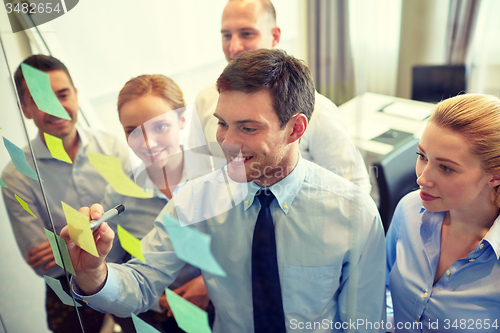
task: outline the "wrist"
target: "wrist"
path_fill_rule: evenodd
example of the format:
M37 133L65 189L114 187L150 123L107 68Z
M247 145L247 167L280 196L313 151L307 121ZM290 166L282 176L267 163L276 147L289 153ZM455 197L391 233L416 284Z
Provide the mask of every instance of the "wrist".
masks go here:
M81 291L86 295L84 296L89 296L98 293L104 286L107 279L108 271L108 267L104 261L98 268L87 270L80 272L75 276L76 282Z

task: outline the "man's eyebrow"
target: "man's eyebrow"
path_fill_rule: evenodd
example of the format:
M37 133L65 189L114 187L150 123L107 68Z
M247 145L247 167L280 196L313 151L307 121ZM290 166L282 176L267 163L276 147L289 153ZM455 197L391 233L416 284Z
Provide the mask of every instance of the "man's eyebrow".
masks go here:
M240 120L236 121L236 124L242 124L249 123L258 124L262 124L262 122L254 120L247 119L249 120ZM218 114L214 113L213 115L220 120L224 122L224 120Z
M250 27L242 27L244 28L237 29L236 32L248 31L252 32L257 30L257 29ZM231 30L229 29L221 29L221 33L231 33Z
M255 120L240 120L235 123L239 124L250 123L258 124L262 124L263 123Z
M59 90L55 93L57 94L70 92L69 91L71 90L68 88L64 88Z

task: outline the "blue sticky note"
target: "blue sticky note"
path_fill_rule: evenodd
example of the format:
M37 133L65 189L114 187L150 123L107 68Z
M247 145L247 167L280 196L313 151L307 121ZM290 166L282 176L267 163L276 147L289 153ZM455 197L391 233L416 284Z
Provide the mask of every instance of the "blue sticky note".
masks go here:
M3 140L6 148L17 170L23 174L35 180L38 180L38 177L35 171L31 167L26 160L24 151L4 137Z
M8 187L0 177L0 186L3 187L8 188Z
M131 315L137 333L161 333L153 327L142 320L134 314Z
M56 117L68 120L72 120L71 119L67 112L63 107L56 96L51 87L49 75L41 71L26 64L22 63L21 66L24 78L30 93L39 110Z
M167 232L169 235L178 258L190 264L213 274L225 277L227 275L213 256L210 248L211 236L203 233L193 228L186 226L181 228L179 221L172 217L167 215L163 215L163 222Z
M70 306L74 306L73 300L71 296L70 296L64 291L60 282L60 281L54 278L47 276L44 275L45 282L46 282L48 286L52 289L63 303ZM82 305L77 302L75 302L77 307L81 306Z

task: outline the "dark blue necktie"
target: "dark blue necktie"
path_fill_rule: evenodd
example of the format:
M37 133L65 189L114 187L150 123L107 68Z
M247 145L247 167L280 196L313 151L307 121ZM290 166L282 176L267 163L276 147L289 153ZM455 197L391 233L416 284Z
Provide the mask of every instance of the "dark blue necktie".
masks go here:
M252 247L252 285L253 303L254 325L256 333L285 333L286 331L277 259L275 232L274 225L269 207L275 197L269 189L261 189L256 195L261 204L261 209L258 216L254 231Z

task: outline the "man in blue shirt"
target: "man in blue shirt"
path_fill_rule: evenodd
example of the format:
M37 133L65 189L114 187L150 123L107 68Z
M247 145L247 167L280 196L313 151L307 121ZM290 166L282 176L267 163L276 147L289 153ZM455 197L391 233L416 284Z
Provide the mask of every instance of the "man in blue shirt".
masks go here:
M371 187L369 176L363 159L353 142L348 133L348 129L342 120L335 104L324 96L316 92L314 110L308 123L308 129L302 137L299 143L299 150L303 158L313 162L345 178L362 187L369 194ZM276 25L276 11L270 0L229 0L225 6L222 14L221 25L222 48L226 59L229 62L241 53L251 50L262 48L273 48L279 45L282 30ZM198 149L212 155L222 157L222 153L218 147L209 143L216 141L217 119L212 116L216 108L218 97L218 92L214 82L202 90L198 95L195 102L196 109L200 122L203 135L197 135L197 130L193 124L189 138L189 144L191 148L202 146ZM206 140L209 144L209 149L203 149Z
M72 244L67 228L60 233L68 242L76 272L72 285L75 294L96 308L106 310L122 317L147 310L173 280L184 264L175 254L171 239L165 228L181 227L168 216L176 217L185 224L211 236L211 248L213 255L228 276L222 277L202 270L208 293L216 309L214 332L271 332L267 329L259 329L256 304L269 303L271 295L277 296L282 320L272 323L281 326L272 332L297 331L338 332L351 329L357 332L379 332L385 312L385 256L383 228L374 202L353 183L302 158L297 144L307 127L314 105L314 87L309 70L302 62L280 50L259 49L243 53L230 62L217 81L219 100L214 114L218 121L217 138L228 162L227 166L211 174L189 182L163 210L155 224L155 229L143 238L142 244L146 265L135 259L124 265L105 264L104 260L113 242L114 233L103 222L96 243L101 258L94 257ZM264 294L262 303L256 296L256 268L259 264L254 261L257 225L271 217L273 223L270 232L275 252L268 255L275 257L274 267L266 266L275 271L276 289ZM102 207L95 205L90 209L82 207L81 212L95 219L102 215ZM262 192L271 196L271 202L260 204ZM227 204L228 192L232 200ZM229 207L222 212L220 207Z

